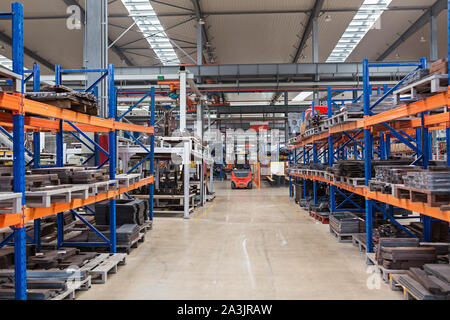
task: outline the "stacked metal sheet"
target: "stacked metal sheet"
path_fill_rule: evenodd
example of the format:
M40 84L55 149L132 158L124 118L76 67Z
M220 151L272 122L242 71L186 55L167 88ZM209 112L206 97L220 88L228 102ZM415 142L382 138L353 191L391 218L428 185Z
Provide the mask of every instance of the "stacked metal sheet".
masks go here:
M116 225L131 224L136 224L140 225L144 224L148 217L148 201L140 199L136 199L132 200L116 200ZM110 201L103 201L95 204L95 220L97 225L109 225L109 209Z
M391 96L387 96L385 99L372 109L371 110L372 113L376 114L384 112L395 108L400 106L395 103L395 99L392 95ZM347 104L339 110L342 112L348 111L354 113L359 112L363 114L364 110L363 109L363 104L362 102L359 102L355 103ZM370 98L370 104L371 106L375 104L383 95L371 95Z
M364 161L348 160L343 161L335 162L331 168L327 168L326 171L340 177L357 177L361 178L364 177Z
M435 248L431 247L420 247L419 239L415 238L380 238L378 243L376 246L376 258L379 264L388 269L405 270L411 267L420 267L427 263L432 263L436 262L437 257Z
M25 191L32 191L43 187L59 185L60 183L59 178L58 180L58 175L54 174L47 175L27 175L25 181ZM14 176L0 176L0 192L13 192L14 188L13 189Z
M450 190L450 171L448 167L444 167L443 171L427 171L413 172L409 172L404 179L405 186L411 187L419 189L432 190Z
M31 270L36 269L49 269L54 268L63 269L73 265L81 266L85 262L97 256L97 253L93 252L87 253L80 253L80 250L75 248L60 248L57 250L44 250L40 252L33 256L27 257L27 269Z
M32 92L26 93L26 98L55 106L61 108L92 115L98 115L98 99L91 93L83 92L79 92L67 87L60 85L48 85L43 87L41 92Z
M404 184L404 177L408 175L410 172L419 171L423 171L423 168L415 166L407 165L396 166L390 165L379 165L374 167L375 173L374 179L379 181L396 184Z
M407 292L413 295L416 299L423 300L450 300L450 264L424 264L423 269L417 268L411 268L404 274L398 276L394 279L407 290Z
M365 231L365 221L349 212L344 212L340 213L334 213L330 215L329 220L330 227L336 232L340 234L344 234L361 233Z
M106 168L99 169L95 168L84 167L68 166L69 167L53 168L45 168L33 169L32 172L34 174L56 174L60 180L61 184L89 184L97 182L105 181L109 180L109 176L108 169Z
M116 229L116 241L117 245L126 246L131 246L132 243L138 239L139 235L139 226L136 224L124 224ZM88 242L103 242L103 240L98 234L93 231L88 231ZM99 229L104 236L109 239L110 235L109 229L99 228Z

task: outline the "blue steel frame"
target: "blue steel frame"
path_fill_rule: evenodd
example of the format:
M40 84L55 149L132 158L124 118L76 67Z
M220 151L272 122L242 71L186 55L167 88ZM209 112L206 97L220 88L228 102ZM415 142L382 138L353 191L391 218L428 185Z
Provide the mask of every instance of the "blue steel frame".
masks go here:
M353 142L353 147L352 151L355 161L359 158L357 146L359 146L364 149L363 145L357 141L358 136L364 131L362 129L353 134L353 135L344 131L340 137L334 141L333 136L329 134L328 141L328 163L329 167L333 166L335 160L344 160L348 159L347 146ZM354 195L354 192L347 196L346 194L334 185L329 185L330 199L330 212L349 211L363 212L363 208L358 205L351 199ZM353 89L332 89L329 85L327 92L328 118L333 117L333 107L340 107L336 101L344 104L347 102L355 103L361 100L363 94L353 99L333 99L333 93L353 92L357 93L364 90L355 88ZM348 140L335 150L334 145L344 137L348 137ZM352 209L340 209L347 202L351 203L356 208ZM339 204L336 203L336 192L343 196L344 200Z
M106 242L94 243L64 243L64 213L57 213L57 247L68 246L109 246L111 253L117 253L116 234L116 200L111 198L109 207L110 235L110 240L103 235L93 226L74 210L70 210L76 216L92 230L98 234ZM77 69L65 70L59 65L55 65L55 83L62 86L63 74L82 73L101 73L101 76L84 92L93 92L95 95L97 91L97 85L102 81L106 80L108 83L108 118L117 120L116 103L116 90L114 80L114 66L110 63L107 69ZM107 158L98 168L102 167L109 162L109 172L110 180L114 180L116 172L116 133L114 129L108 133L109 137L109 152L103 149L98 143L98 138L93 140L90 138L72 122L66 121L73 129L95 147L91 148L88 144L75 134L71 132L71 134L90 149L93 153L92 157L97 156L99 151L105 154ZM63 160L63 125L64 121L60 119L60 129L57 133L57 167L61 167L64 165Z
M34 160L27 165L32 164L34 168L42 168L40 157L40 133L33 133L33 153L24 148L25 135L24 114L21 110L13 114L13 131L12 136L4 130L13 140L13 170L14 180L13 184L14 192L22 194L22 206L25 207L25 160L24 153L27 152ZM40 219L34 220L34 241L26 233L24 219L24 210L22 209L23 222L11 228L13 232L0 243L0 248L6 245L14 245L15 291L15 300L27 300L26 248L26 241L34 242L39 252L41 245L41 232ZM40 92L40 67L35 64L32 71L24 70L24 61L23 18L23 5L15 1L11 6L11 12L0 13L0 19L12 19L12 50L13 72L22 76L20 92L24 94L26 82L33 78L33 92ZM108 76L109 118L117 120L116 107L116 89L114 83L114 66L109 64L108 69L84 70L63 70L61 66L56 65L55 71L56 84L62 84L62 73L105 72L87 91L98 92L97 84ZM116 144L116 133L113 129L109 134L109 154L114 156L108 157L110 172L110 179L114 181L116 169ZM115 199L110 201L110 221L115 221L110 226L111 239L103 244L110 247L111 252L116 252L116 222ZM57 166L63 166L63 148L62 121L60 121L60 129L57 135ZM57 233L58 245L64 244L63 230L64 224L63 214L57 214L57 221L58 229ZM150 173L154 175L154 138L152 134L151 143L151 168ZM151 125L155 124L155 112L154 87L152 90ZM98 133L94 140L96 165L98 165L98 150L105 151L98 146ZM153 184L150 186L150 216L153 221ZM79 213L73 212L82 222L87 222ZM102 235L98 235L104 240L109 240ZM71 124L74 128L78 129L75 125ZM91 212L90 208L85 208ZM92 227L87 223L88 227Z
M415 63L369 63L368 59L363 59L363 94L364 116L369 116L373 115L372 109L401 86L404 81L419 70L427 68L427 62L426 58L421 58L419 62ZM412 71L394 86L384 92L383 96L373 104L370 103L370 96L371 92L369 72L371 68L398 67L405 66L415 67ZM427 149L429 139L427 130L422 126L422 135L423 141L421 151L418 147L418 143L421 139L416 139L417 147L408 140L412 137L405 137L399 132L391 127L388 123L384 122L383 124L388 130L390 135L396 138L412 149L417 153L417 159L422 159L422 165L426 168L428 164L429 153ZM373 142L374 139L369 128L364 128L364 152L365 176L365 185L368 186L371 176L371 162L374 153ZM376 209L381 209L375 206L374 200L365 199L366 209L366 252L373 252L373 216ZM430 231L429 224L424 222L424 240L427 241L430 237ZM386 149L387 143L381 141L380 145L386 150L380 150L380 158L383 158L388 153ZM398 225L394 218L388 214L389 219Z
M13 114L13 170L14 180L13 184L14 192L18 193L22 193L22 206L25 206L25 159L24 154L25 150L24 145L25 136L24 117L23 110ZM24 65L24 51L23 28L23 5L17 2L11 3L11 12L4 13L0 13L0 19L11 19L12 23L12 50L13 72L22 76L21 87L20 89L22 94L24 93L25 80ZM27 296L26 263L26 239L25 224L23 219L22 223L13 227L14 231L6 242L2 243L2 245L14 237L15 291L15 296L16 300L26 300ZM24 211L22 208L22 217L24 218Z

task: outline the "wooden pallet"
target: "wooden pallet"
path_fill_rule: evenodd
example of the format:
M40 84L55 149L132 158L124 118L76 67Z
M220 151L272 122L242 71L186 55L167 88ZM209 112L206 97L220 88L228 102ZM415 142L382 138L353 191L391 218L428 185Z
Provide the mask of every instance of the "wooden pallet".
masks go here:
M101 254L92 260L82 267L82 270L86 270L91 277L92 284L102 284L106 283L109 274L115 274L118 270L118 266L125 265L126 263L126 254L117 253L115 254Z
M344 177L343 177L342 176L341 181L344 181L345 184L352 186L356 188L363 187L365 187L365 178Z
M366 244L362 241L356 237L356 234L353 234L352 237L352 241L353 245L358 247L361 253L366 251Z
M344 111L337 114L330 118L325 120L326 125L329 127L335 126L341 124L349 122L357 121L363 119L363 112L348 111Z
M71 188L58 188L54 189L52 186L52 189L45 191L44 190L40 191L29 191L25 192L26 203L28 207L50 207L54 203L70 203L72 198L71 192Z
M422 202L432 207L440 207L444 205L448 205L450 202L450 190L432 190L418 189L401 185L393 185L393 193L394 197L401 199L408 199L413 202Z
M14 214L19 213L21 212L22 204L22 195L23 194L19 193L2 192L1 194L0 192L0 214Z
M403 274L407 272L409 270L402 270L388 269L378 264L375 258L375 253L366 253L366 264L375 266L376 272L381 274L382 278L385 283L389 283L390 275L393 274Z
M76 293L80 291L86 291L90 289L92 282L91 276L87 276L84 280L80 281L68 282L68 288L54 297L49 300L75 300L76 296Z
M323 224L329 224L329 216L327 216L321 215L316 213L315 215L315 219Z
M134 184L140 180L141 175L139 174L123 174L115 176L117 181L118 180L119 187L129 187L129 186Z
M343 243L352 243L353 240L352 240L354 233L339 233L332 228L330 224L330 226L329 229L331 234L333 234L338 240L338 242Z
M448 90L448 75L444 74L433 74L427 77L426 77L393 92L395 104L400 104L400 96L405 94L410 95L410 100L419 100L427 97L433 94L446 91Z

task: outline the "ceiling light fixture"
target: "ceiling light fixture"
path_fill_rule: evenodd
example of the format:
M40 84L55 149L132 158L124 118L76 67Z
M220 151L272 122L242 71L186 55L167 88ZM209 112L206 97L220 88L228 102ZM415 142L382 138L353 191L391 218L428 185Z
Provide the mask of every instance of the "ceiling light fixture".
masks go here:
M420 42L426 42L426 39L423 35L420 39Z
M312 95L313 92L309 91L304 91L302 92L292 99L292 102L299 102L307 100L305 99Z
M330 22L332 19L333 18L329 15L326 15L325 20L325 22Z
M344 62L350 55L366 34L373 26L390 4L392 0L365 0L350 23L327 60L327 62Z
M130 16L135 20L138 27L163 65L179 65L180 63L179 59L171 43L171 42L159 20L151 4L147 1L145 2L141 0L122 0L122 2L127 9Z

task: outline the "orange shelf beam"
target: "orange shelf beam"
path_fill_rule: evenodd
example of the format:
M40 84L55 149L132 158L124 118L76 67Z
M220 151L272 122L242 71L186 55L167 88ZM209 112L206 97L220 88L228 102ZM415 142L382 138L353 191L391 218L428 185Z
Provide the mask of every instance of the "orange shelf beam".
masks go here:
M74 199L69 203L55 203L47 208L26 208L24 211L23 221L22 218L22 214L8 214L0 215L0 228L4 228L35 220L36 219L45 217L72 209L76 209L91 204L109 199L113 199L119 195L149 184L153 184L153 176L150 176L128 187L119 188L118 190L112 190L105 193L90 197L87 199Z
M290 176L307 179L315 181L319 181L333 185L351 192L362 196L368 199L376 200L382 202L422 214L445 221L450 222L450 211L441 211L439 207L431 207L421 202L413 202L407 199L399 199L387 194L383 194L379 192L375 192L369 191L368 187L360 187L358 188L351 186L343 184L335 183L322 177L312 176L308 175L294 174Z
M364 126L367 127L382 123L383 122L387 122L410 116L415 115L419 113L436 109L442 107L448 106L449 104L450 91L447 91L416 102L411 103L391 110L386 111L382 113L364 118Z
M24 98L17 94L13 95L4 93L0 93L0 108L6 109L15 112L22 112L27 115L31 114L41 116L69 121L76 123L79 128L84 131L97 132L107 132L113 130L124 130L154 134L154 128L119 122L112 120L80 113L65 109L63 109ZM29 118L27 125L34 124L37 128L44 129L46 128L55 129L55 125L59 121L52 120L29 117L26 118ZM69 127L65 126L64 130ZM3 116L5 120L7 116Z
M414 102L376 115L364 117L364 119L337 125L331 127L326 131L317 135L303 139L297 138L297 143L294 148L302 147L308 144L325 140L331 135L341 133L345 131L349 132L364 128L372 127L373 132L380 132L389 131L380 123L396 121L390 124L393 128L398 130L412 128L417 128L422 126L421 119L403 120L396 120L398 119L415 115L419 113L449 106L450 102L450 89L446 92L440 93L420 101ZM424 125L431 130L439 130L449 128L449 112L443 112L435 115L425 115Z

